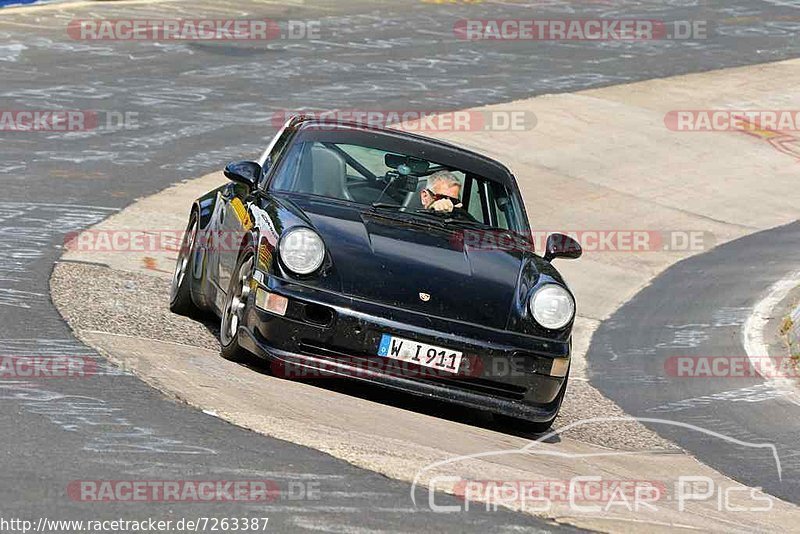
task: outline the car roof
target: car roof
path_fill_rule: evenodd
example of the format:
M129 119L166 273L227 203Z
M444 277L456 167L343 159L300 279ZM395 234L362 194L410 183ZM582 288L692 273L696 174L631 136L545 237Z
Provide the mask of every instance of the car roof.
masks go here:
M349 132L365 134L375 139L375 135L395 140L399 151L405 146L404 153L414 152L413 147L424 153L424 158L445 165L463 169L474 173L491 180L503 183L517 189L517 184L510 170L502 163L481 154L457 145L399 129L387 128L349 121L299 116L290 121L290 125L296 127L300 132L313 130L315 126L324 126L320 131L333 132Z

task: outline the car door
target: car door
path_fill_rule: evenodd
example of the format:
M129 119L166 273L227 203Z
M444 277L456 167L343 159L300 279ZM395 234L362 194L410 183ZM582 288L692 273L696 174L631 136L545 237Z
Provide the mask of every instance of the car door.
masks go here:
M216 236L217 258L215 275L220 290L215 300L217 307L221 309L239 258L241 244L246 233L252 229L253 223L250 205L258 193L249 191L242 185L231 182L221 191L217 224L218 231ZM264 193L268 174L278 163L296 130L290 120L285 127L276 134L259 160L263 168L262 176L255 190Z
M227 293L231 278L235 270L240 253L240 248L246 233L252 229L253 223L248 206L250 193L244 185L230 183L220 193L222 204L219 214L218 229L216 239L218 263L217 279L222 294ZM217 300L219 301L223 294Z

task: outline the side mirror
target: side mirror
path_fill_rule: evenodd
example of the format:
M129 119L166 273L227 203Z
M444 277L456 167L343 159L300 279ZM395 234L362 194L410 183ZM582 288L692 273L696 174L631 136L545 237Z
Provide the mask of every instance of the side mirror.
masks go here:
M578 241L564 234L555 233L548 236L546 244L546 249L544 259L550 261L557 258L574 259L580 258L582 254L582 249Z
M243 184L252 189L256 187L262 171L261 167L258 163L250 161L241 161L239 162L232 162L227 165L224 170L224 175L232 181Z

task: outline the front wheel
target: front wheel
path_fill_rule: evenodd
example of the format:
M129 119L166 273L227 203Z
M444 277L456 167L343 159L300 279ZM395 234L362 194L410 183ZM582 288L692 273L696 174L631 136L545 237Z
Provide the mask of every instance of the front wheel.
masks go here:
M183 238L171 284L170 311L179 315L192 316L198 313L199 309L194 303L191 296L191 280L194 267L195 246L198 229L198 220L197 213L193 211L186 231Z
M247 253L240 259L236 273L231 279L223 310L220 331L221 355L229 361L242 362L249 360L250 354L239 345L238 338L238 330L243 320L247 300L251 290L250 282L253 269L253 254Z

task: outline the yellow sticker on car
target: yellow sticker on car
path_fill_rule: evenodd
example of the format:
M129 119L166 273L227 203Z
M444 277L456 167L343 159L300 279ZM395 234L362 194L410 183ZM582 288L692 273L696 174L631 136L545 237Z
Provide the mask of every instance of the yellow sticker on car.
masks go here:
M272 263L272 253L267 244L262 241L258 249L258 268L264 271L269 271Z
M242 202L239 198L234 198L230 203L237 217L245 230L250 230L253 226L252 221L245 207Z

